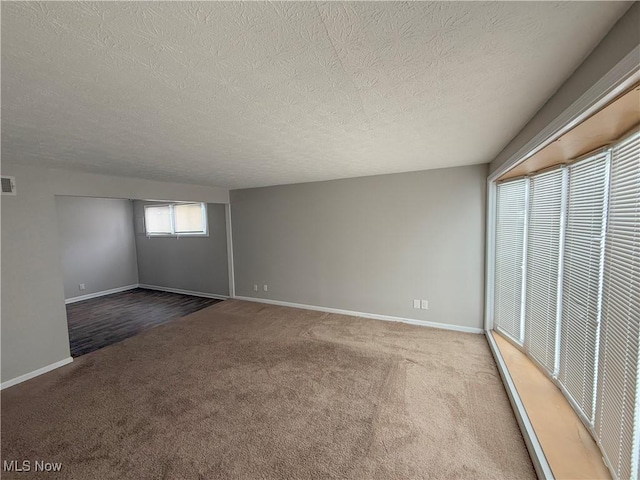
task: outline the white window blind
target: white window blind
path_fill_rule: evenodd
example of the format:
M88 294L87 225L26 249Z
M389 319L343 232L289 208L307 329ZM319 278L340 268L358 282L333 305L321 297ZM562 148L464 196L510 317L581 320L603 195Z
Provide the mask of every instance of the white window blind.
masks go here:
M206 231L205 211L202 203L197 203L195 204L177 204L174 206L175 224L175 233L201 233Z
M147 234L156 234L154 235L168 234L172 233L171 205L161 205L159 206L146 206L144 210L145 214L145 225Z
M496 328L516 341L521 342L522 335L521 328L521 309L523 266L526 182L525 178L497 185L496 247L494 321Z
M638 457L640 449L638 442L638 390L640 325L640 132L614 147L612 152L608 223L605 245L605 252L597 400L596 429L604 455L615 475L621 479L638 479Z
M530 178L529 206L527 232L525 308L525 347L531 356L550 372L555 373L555 363L557 315L559 261L562 205L563 193L563 168L548 172Z
M565 235L562 298L562 308L558 379L574 403L590 424L593 422L597 339L599 318L598 311L599 302L604 224L606 210L607 176L607 153L603 153L587 160L579 162L569 167L566 231Z

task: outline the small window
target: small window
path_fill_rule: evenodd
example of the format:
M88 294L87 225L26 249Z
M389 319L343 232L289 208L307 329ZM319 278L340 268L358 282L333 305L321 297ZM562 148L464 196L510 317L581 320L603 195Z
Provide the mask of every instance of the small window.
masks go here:
M173 233L172 229L171 210L171 205L164 205L160 206L145 206L145 219L146 233L149 235L169 235Z
M145 206L145 230L147 236L198 236L207 235L206 207L206 203L174 203L176 204L154 205L149 205Z

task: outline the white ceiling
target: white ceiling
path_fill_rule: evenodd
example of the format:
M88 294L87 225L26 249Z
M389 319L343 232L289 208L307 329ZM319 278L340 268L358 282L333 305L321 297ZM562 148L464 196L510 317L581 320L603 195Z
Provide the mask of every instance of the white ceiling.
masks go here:
M292 183L484 163L492 160L598 43L631 3L613 2L522 2L336 3L60 2L2 2L2 160L11 162L82 170L91 172L237 188Z

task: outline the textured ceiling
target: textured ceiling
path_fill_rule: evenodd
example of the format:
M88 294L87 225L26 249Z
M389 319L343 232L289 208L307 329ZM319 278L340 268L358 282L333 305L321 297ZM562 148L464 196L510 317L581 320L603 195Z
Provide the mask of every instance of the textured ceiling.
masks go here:
M491 160L597 44L630 4L614 2L523 3L519 2L340 3L58 2L2 2L2 160L93 172L236 188L301 182L483 163Z

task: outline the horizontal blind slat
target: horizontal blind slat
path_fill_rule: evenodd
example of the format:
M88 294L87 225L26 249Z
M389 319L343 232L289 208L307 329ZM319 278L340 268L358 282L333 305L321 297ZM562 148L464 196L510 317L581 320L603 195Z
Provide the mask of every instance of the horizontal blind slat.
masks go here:
M553 374L555 367L557 292L561 216L562 210L562 169L534 176L530 180L529 216L527 229L528 233L526 259L525 332L525 347L532 357Z
M638 429L638 372L640 333L640 132L612 149L608 226L605 244L605 254L599 365L597 394L596 431L601 443L604 456L612 467L617 478L626 479L637 475Z
M602 232L605 215L605 200L607 164L606 155L599 155L589 160L576 163L569 168L569 186L567 194L567 220L564 257L563 290L558 380L570 394L576 405L590 422L593 422L594 410L594 396L598 326L598 306L602 249Z
M495 276L494 321L498 329L518 342L521 336L521 309L522 275L524 239L524 220L526 181L522 179L497 185L496 253Z

